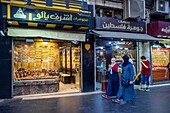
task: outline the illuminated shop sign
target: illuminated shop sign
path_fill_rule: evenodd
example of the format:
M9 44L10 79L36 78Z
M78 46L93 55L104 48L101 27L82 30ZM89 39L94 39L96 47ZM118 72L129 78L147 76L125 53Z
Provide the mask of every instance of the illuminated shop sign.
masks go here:
M162 32L169 34L170 32L170 24L169 26L164 27L161 29L161 33Z
M148 33L152 36L162 37L167 38L167 37L170 38L170 22L158 21L156 22L152 22L152 23L148 25L148 31L149 29Z
M12 6L11 6L10 10L11 12L10 19L30 21L40 22L53 23L67 24L71 24L80 25L89 26L89 21L90 15L89 17L85 16L82 16L78 14L62 12L59 12L47 10L41 10L35 9L31 11L28 10L28 9Z
M115 31L128 32L140 33L144 33L146 32L145 23L143 22L133 22L121 20L119 20L112 18L100 17L96 17L96 30L111 30Z

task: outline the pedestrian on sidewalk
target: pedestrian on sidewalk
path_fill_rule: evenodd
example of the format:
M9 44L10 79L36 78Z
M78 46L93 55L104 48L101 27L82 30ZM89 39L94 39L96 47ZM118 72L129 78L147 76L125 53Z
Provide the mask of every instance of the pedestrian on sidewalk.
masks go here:
M124 104L127 102L134 102L135 100L135 94L133 80L134 76L133 67L131 63L129 62L129 58L126 54L124 57L123 55L122 63L123 61L122 68L122 72L120 80L120 85L118 93L116 97L116 99L112 99L112 101L117 103ZM126 87L124 83L123 85L123 80L127 81L127 84Z
M166 79L170 77L170 61L167 65L167 67L165 77Z
M112 96L116 96L119 88L119 80L118 69L118 65L116 64L116 60L117 59L113 58L111 60L111 65L108 70L109 71L108 80L108 84L106 92L104 95L101 95L105 98L108 98Z
M148 91L146 92L150 91L149 87L149 83L150 71L150 62L145 58L147 57L143 56L141 58L142 69L141 70L141 88L138 90L143 91ZM146 89L145 86L145 81L146 83Z

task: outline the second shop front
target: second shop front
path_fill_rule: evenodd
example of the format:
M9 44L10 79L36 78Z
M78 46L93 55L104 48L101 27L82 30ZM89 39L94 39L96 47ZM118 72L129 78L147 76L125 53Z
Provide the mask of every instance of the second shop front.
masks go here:
M170 60L170 44L169 46L170 38L170 24L169 22L158 21L154 22L151 22L148 26L148 34L150 35L158 38L162 40L155 43L153 43L152 48L152 63L153 81L154 82L166 81L169 80L170 76L169 75L169 68L168 70L167 66Z
M150 60L150 54L151 54L149 42L153 42L157 40L159 40L155 38L145 34L146 32L146 27L145 22L136 22L132 21L118 20L113 18L97 17L96 20L96 25L95 30L93 30L94 35L95 33L96 39L96 90L101 89L101 83L107 79L106 76L105 70L107 70L108 66L111 62L111 58L115 57L118 64L121 69L122 60L122 56L127 55L131 58L131 61L136 69L136 75L140 70L140 57L144 55Z

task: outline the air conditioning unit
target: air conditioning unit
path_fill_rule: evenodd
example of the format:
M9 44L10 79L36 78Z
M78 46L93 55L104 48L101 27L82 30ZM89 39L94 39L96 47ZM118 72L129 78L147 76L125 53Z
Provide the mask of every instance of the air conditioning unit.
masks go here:
M151 14L168 14L169 12L169 0L155 0L151 11Z
M169 12L166 16L165 14L165 19L166 19L170 20L170 9L169 7Z
M125 19L130 18L135 18L140 16L141 19L145 19L145 0L124 0L125 9L124 10L124 15Z

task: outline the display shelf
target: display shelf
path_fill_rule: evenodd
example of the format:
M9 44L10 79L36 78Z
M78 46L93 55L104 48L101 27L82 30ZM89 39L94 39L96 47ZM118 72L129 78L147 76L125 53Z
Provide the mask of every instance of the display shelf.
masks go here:
M72 68L73 70L81 68L79 67L80 65L80 48L77 47L73 47L72 50Z
M18 72L19 74L13 74L16 76L15 79L20 80L30 79L31 76L33 79L37 79L54 78L50 76L47 77L47 75L42 72L43 69L47 70L47 72L48 74L48 70L52 70L53 71L58 70L59 66L55 64L59 56L57 52L58 47L57 44L51 44L54 46L52 46L43 45L42 42L36 42L32 44L30 44L22 42L14 42L14 70L16 73ZM30 74L26 74L26 76L22 76L23 70L27 73L32 73ZM18 75L20 74L21 76L18 78L17 79ZM46 75L46 78L45 76L40 76L42 75ZM48 44L50 45L50 43Z
M164 50L158 49L153 49L152 53L152 57L153 67L166 67L169 62L169 50L167 49L162 49Z

